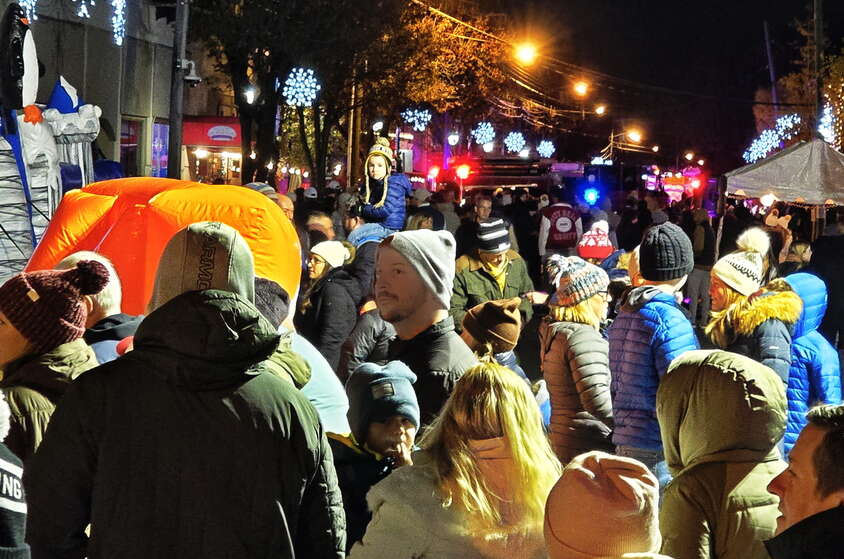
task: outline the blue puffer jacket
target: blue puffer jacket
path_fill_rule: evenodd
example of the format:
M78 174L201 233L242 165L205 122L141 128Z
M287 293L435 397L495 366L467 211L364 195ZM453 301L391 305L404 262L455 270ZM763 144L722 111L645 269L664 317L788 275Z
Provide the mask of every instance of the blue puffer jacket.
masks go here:
M611 389L615 427L613 442L616 446L629 446L641 449L660 450L662 445L656 414L656 395L659 382L672 360L690 350L700 349L690 321L677 305L673 296L651 286L643 286L631 290L622 301L621 310L609 330L609 358L612 374Z
M806 273L798 273L785 277L786 280L803 301L803 311L795 327L792 344L792 361L787 389L788 415L785 437L785 451L789 452L806 423L805 415L811 406L817 403L836 404L842 403L842 394L839 357L834 348L817 330L824 317L827 306L827 291L825 283L816 276Z
M388 178L388 192L383 205L379 205L383 196L383 181L368 179L371 191L361 210L361 215L366 222L373 223L379 223L389 229L396 231L403 229L405 221L406 209L406 198L412 194L412 186L406 175L399 173L393 173ZM361 184L360 193L366 197L366 182Z

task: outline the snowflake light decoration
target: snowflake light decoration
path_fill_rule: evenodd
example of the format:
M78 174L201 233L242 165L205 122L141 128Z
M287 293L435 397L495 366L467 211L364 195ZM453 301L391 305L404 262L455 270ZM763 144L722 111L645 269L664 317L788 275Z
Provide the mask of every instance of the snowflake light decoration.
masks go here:
M402 118L408 123L412 125L413 129L418 132L424 131L432 118L431 112L427 109L411 108L406 108L401 114Z
M827 103L824 106L821 118L818 127L818 131L826 142L832 145L836 144L836 138L834 122L834 118L831 105Z
M478 123L471 133L476 143L482 145L494 141L495 135L494 129L491 123L486 121Z
M305 107L312 105L316 98L321 88L312 69L298 68L294 68L287 77L282 93L288 105L294 106Z
M524 147L526 143L525 138L521 132L512 131L505 137L504 142L506 148L508 152L512 153L516 153L521 151Z
M553 142L549 140L542 140L539 144L536 149L540 156L544 158L551 158L556 150L555 146Z
M23 8L27 18L31 22L38 20L36 10L38 0L20 0L19 3L22 8Z
M776 122L774 127L763 131L751 144L749 148L744 152L743 157L748 163L752 163L767 156L773 151L779 148L784 141L791 139L798 130L801 120L799 114L790 114L779 117Z
M111 19L113 38L114 43L118 46L122 46L125 38L126 22L126 0L111 0L111 4L113 9L113 13Z
M79 4L79 7L77 11L77 16L81 18L90 19L91 15L88 8L96 5L94 0L78 0Z

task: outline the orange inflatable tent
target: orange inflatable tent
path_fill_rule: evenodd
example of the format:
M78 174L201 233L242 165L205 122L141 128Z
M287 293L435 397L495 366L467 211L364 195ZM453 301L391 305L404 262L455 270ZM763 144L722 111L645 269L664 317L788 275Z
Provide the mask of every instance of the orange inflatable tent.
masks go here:
M298 292L301 271L300 248L296 231L279 207L263 194L240 186L212 185L161 178L138 177L112 180L95 183L67 193L63 198L41 241L29 261L27 270L50 269L69 254L80 250L94 251L108 257L113 263L121 280L123 291L123 313L142 314L150 297L159 260L166 244L177 231L194 222L217 221L232 226L240 232L254 253L255 274L279 282L291 296Z

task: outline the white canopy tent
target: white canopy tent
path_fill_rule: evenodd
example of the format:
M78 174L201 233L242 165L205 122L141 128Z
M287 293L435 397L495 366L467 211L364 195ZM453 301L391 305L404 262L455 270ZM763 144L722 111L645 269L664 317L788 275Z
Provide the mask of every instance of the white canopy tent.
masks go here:
M815 139L809 142L802 141L761 161L737 169L726 174L726 196L736 197L759 198L772 193L776 200L807 206L844 205L844 155L833 148L822 139Z

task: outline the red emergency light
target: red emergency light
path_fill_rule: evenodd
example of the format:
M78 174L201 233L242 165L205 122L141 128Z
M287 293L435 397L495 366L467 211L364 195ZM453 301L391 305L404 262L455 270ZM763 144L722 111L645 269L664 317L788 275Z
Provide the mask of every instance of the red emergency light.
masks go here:
M469 165L464 164L459 166L458 166L455 173L458 178L462 180L466 180L469 176L471 169Z
M428 174L428 178L432 180L437 178L439 174L440 170L440 166L432 166L429 170Z

